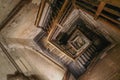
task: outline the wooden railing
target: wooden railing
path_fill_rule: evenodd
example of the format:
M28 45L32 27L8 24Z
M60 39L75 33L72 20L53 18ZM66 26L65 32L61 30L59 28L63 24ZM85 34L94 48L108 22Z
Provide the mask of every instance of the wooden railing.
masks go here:
M102 1L98 3L92 2L89 0L76 0L76 5L80 7L79 8L83 9L87 12L91 14L93 14L91 15L95 17L95 19L99 19L97 18L99 17L103 18L113 23L120 25L120 19L119 21L120 17L120 8L118 6L112 5L107 2Z

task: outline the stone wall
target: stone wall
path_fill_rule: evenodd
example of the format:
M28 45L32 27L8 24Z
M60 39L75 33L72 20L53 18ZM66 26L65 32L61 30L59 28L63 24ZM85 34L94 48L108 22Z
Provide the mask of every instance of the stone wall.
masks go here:
M0 34L0 42L2 42L5 47L14 60L20 68L24 74L28 75L33 74L37 75L42 80L62 80L62 79L64 75L64 70L62 69L54 63L44 56L41 53L34 50L33 47L35 48L36 46L34 40L35 37L40 33L41 29L34 26L34 24L38 9L38 5L34 4L37 2L34 0L33 3L26 4L6 25L1 31Z

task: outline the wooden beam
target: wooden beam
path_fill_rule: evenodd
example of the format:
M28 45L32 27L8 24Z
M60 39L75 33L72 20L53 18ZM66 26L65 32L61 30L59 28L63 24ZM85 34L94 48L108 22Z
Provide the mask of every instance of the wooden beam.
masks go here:
M95 19L97 19L99 15L100 15L106 4L106 2L102 1L101 1L98 7L95 15Z

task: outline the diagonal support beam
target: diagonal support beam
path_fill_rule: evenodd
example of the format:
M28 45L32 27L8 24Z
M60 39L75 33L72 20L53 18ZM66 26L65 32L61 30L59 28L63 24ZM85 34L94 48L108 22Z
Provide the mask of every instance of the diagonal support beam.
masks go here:
M95 20L98 18L104 8L106 4L106 2L102 1L101 1L98 7L94 18L95 18Z

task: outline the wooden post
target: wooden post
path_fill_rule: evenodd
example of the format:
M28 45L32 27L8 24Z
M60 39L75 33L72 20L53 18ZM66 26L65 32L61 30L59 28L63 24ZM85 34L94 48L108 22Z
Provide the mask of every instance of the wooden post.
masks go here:
M67 70L64 75L63 79L61 80L69 80L70 76L70 72Z
M40 4L37 15L35 22L35 26L37 26L38 28L40 20L42 15L42 11L43 12L46 1L47 0L41 0Z

